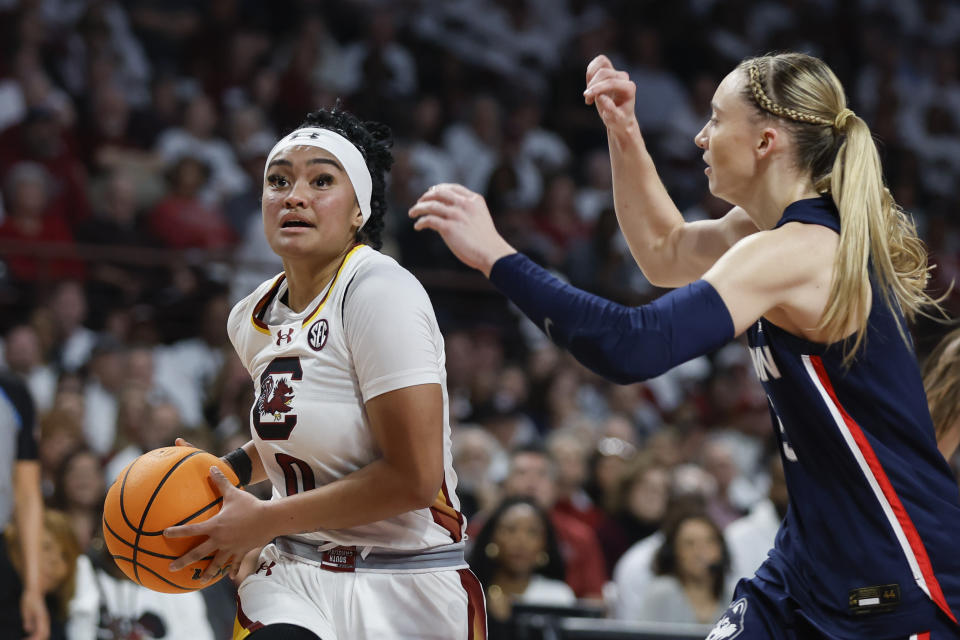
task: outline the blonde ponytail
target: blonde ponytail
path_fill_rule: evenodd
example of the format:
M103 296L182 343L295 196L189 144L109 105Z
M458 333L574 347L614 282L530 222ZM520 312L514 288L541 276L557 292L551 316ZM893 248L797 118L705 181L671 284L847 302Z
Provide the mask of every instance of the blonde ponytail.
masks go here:
M848 108L842 85L823 60L802 54L786 53L745 60L740 66L747 76L747 95L763 113L788 120L796 143L799 166L811 171L817 190L832 196L840 215L840 240L828 302L818 328L824 330L830 342L843 341L856 318L856 330L844 347L844 364L851 363L865 338L870 307L876 296L894 312L902 338L910 342L900 314L910 323L925 306L938 303L925 292L930 270L924 246L911 219L896 203L884 183L879 155L868 125ZM872 272L878 287L872 288L869 276Z

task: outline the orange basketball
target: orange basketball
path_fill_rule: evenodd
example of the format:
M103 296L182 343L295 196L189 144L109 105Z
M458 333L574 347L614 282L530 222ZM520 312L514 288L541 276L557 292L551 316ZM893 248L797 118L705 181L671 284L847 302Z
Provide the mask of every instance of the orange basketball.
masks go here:
M176 572L168 571L169 564L203 541L205 536L166 539L161 532L167 527L205 521L220 511L222 499L209 474L210 467L216 465L236 487L239 483L236 475L227 463L208 453L194 448L177 446L161 448L145 453L129 464L119 475L109 490L104 504L103 533L107 547L118 566L132 581L156 591L170 593L183 593L211 585L215 580L201 584L192 578L200 575L212 559L211 555Z

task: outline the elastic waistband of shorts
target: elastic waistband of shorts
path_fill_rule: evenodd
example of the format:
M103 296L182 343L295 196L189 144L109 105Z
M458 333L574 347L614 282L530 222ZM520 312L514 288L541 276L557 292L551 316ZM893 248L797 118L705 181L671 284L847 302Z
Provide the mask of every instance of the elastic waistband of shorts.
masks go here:
M466 568L463 543L432 549L409 552L371 552L364 557L360 548L353 546L339 546L324 550L316 545L286 537L278 537L273 541L279 551L292 555L328 571L337 572L379 572L388 573L411 572L425 572Z

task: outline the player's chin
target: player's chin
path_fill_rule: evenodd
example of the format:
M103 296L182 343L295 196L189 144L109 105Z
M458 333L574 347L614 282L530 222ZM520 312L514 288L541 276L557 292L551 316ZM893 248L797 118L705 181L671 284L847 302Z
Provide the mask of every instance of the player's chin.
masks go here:
M300 233L296 234L282 233L278 233L270 240L270 245L273 251L282 258L297 258L308 257L317 253L318 248L318 244L315 237L311 238L312 234Z

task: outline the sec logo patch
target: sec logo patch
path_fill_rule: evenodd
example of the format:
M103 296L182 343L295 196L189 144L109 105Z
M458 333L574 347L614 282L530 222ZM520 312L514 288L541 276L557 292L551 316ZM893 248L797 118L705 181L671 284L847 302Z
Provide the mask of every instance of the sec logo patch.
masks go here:
M311 348L316 351L320 351L325 346L329 333L328 323L325 319L321 319L312 324L308 333L308 342Z

